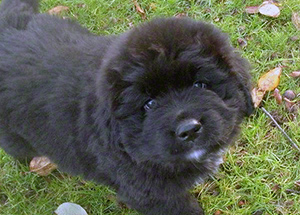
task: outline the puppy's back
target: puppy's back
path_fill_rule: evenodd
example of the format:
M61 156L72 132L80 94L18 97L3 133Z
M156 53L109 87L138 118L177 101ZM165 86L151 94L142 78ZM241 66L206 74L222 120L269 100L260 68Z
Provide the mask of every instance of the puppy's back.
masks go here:
M71 166L81 162L80 159L72 160L76 155L78 141L75 136L79 133L78 123L81 112L94 89L95 74L99 72L103 56L114 37L100 37L92 34L71 20L64 20L45 14L35 14L38 0L4 0L1 5L0 14L0 114L0 133L1 137L0 144L7 152L18 157L17 151L23 151L24 156L29 155L48 155L52 158L63 159L61 162ZM60 154L68 152L66 156ZM78 169L74 173L82 171Z

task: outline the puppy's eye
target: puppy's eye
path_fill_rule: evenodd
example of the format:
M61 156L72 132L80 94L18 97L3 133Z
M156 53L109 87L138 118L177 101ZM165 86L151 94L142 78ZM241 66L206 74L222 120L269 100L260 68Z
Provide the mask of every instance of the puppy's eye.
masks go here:
M206 89L207 88L207 84L200 82L195 82L194 85L194 87Z
M157 103L155 100L151 99L147 101L144 106L144 109L147 111L156 107Z

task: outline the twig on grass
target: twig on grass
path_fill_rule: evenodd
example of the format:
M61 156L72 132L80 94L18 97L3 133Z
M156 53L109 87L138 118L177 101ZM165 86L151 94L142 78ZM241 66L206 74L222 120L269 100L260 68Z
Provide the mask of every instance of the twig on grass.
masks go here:
M277 122L269 112L263 107L261 107L262 111L274 122L277 127L282 133L289 141L295 149L297 149L300 153L300 149L297 145L288 135L283 129Z

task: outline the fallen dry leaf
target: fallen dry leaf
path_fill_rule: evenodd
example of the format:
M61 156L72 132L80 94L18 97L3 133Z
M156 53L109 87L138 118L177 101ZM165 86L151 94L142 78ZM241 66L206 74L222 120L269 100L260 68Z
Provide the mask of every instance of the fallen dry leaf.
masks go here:
M290 72L290 76L296 78L296 77L300 77L300 71L295 71L291 73Z
M265 1L259 6L258 10L260 14L261 13L263 15L275 18L279 16L280 14L280 9L277 7L273 1Z
M69 9L69 7L65 6L57 6L53 8L48 11L48 14L53 15L58 15L63 12L66 11L70 10Z
M297 29L300 30L300 17L298 13L293 13L292 16L292 22Z
M263 91L271 91L273 90L279 85L281 72L282 72L282 68L280 67L278 67L271 70L265 74L259 79L258 83L258 87Z
M254 88L251 93L252 97L252 98L254 105L255 108L259 107L260 104L263 99L265 92L258 88Z
M259 6L248 6L245 8L245 12L249 14L254 14L258 13Z
M49 175L52 171L56 169L58 167L55 164L51 163L51 161L46 157L35 157L31 160L30 165L30 172L35 172L39 175L41 176L45 176Z
M255 108L259 107L260 104L263 99L264 96L267 91L271 91L273 90L279 85L281 72L282 72L282 68L280 67L278 67L271 70L262 76L260 78L258 82L258 87L253 89L251 93L252 98L254 105Z
M273 95L277 103L277 104L281 104L282 102L282 97L279 90L276 88L273 93Z
M139 5L137 1L138 0L134 0L134 4L137 11L140 15L141 15L142 19L146 19L146 13L144 11Z

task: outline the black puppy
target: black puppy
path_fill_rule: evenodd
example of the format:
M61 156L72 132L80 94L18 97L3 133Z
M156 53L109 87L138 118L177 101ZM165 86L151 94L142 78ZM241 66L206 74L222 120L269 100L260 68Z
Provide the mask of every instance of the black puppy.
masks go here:
M200 182L217 169L222 160L223 153L239 131L239 126L243 118L252 112L252 103L249 92L250 82L248 71L248 63L237 54L228 42L227 36L211 25L193 20L170 18L153 20L118 36L107 37L94 35L70 20L64 20L44 14L37 14L38 0L4 0L1 5L0 14L0 145L8 153L19 159L30 158L34 156L47 156L64 171L103 183L117 190L119 200L147 215L195 215L204 214L196 200L191 198L187 191L194 184Z

